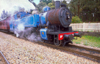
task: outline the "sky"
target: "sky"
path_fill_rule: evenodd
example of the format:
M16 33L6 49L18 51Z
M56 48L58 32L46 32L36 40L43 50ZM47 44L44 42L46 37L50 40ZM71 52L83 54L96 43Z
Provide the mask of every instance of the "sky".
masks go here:
M0 0L0 17L1 15L3 10L10 12L9 11L11 12L18 9L17 7L19 6L25 8L26 11L31 9L35 9L35 8L32 3L31 3L27 0ZM39 4L40 0L32 0L37 4Z
M35 9L35 8L32 3L31 3L27 0L0 0L0 16L3 10L10 12L9 11L11 12L18 9L17 7L21 7L25 9L25 11L27 11L31 9ZM38 1L36 0L35 1L38 3Z
M37 4L39 4L40 0L35 0L33 1Z
M33 1L37 4L39 4L40 0L35 0ZM62 0L53 0L56 1L64 1ZM69 0L64 0L67 1L69 4L70 0Z
M35 9L35 7L31 4L33 3L31 3L27 0L0 0L0 16L3 10L7 11L11 11L12 12L13 8L14 10L16 6L24 7L26 10ZM41 0L32 0L38 5L40 1ZM63 1L61 0L53 0L56 1ZM67 2L71 0L66 0ZM17 8L16 7L16 9L17 9Z

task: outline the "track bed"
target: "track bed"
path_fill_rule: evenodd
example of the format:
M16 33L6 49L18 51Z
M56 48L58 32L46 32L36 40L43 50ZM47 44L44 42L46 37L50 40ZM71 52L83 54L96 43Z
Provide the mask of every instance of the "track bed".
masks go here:
M30 41L18 38L17 38L11 34L4 33L0 32L0 50L7 56L5 56L7 60L8 60L10 64L41 64L39 63L46 64L99 64L100 62L97 62L96 60L89 58L77 54L74 54L77 52L71 53L69 52L74 52L68 49L65 49L69 47L59 47L51 44L39 42L30 42Z

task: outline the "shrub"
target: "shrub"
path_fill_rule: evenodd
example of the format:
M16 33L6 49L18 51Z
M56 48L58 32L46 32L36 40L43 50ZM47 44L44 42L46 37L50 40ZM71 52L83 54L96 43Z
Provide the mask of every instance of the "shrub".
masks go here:
M81 23L82 22L80 18L77 16L73 16L72 19L72 23Z

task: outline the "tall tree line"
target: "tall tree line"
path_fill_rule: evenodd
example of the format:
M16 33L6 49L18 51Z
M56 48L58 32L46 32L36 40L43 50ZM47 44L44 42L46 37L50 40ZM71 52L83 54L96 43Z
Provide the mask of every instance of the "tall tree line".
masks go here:
M100 0L71 0L71 2L69 4L70 9L73 15L75 16L75 15L79 16L82 20L86 22L87 21L88 22L92 21L90 22L94 21L92 22L96 21L100 21Z
M67 3L66 0L62 0L62 3L66 4L68 8L69 8L72 13L73 16L77 16L81 18L82 20L82 21L86 22L90 22L99 21L100 23L100 0L71 0L70 3ZM50 6L52 10L53 9L55 8L55 7L54 3L55 5L54 0L40 0L40 2L37 6L38 10L41 12L43 7L46 6Z

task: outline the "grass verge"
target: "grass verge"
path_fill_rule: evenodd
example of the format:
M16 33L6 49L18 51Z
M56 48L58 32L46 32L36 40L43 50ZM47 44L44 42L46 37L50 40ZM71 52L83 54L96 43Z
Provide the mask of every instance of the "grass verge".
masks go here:
M74 43L78 44L82 44L88 46L96 47L100 48L100 37L91 36L87 35L83 35L81 38L77 38L77 40L73 40Z

